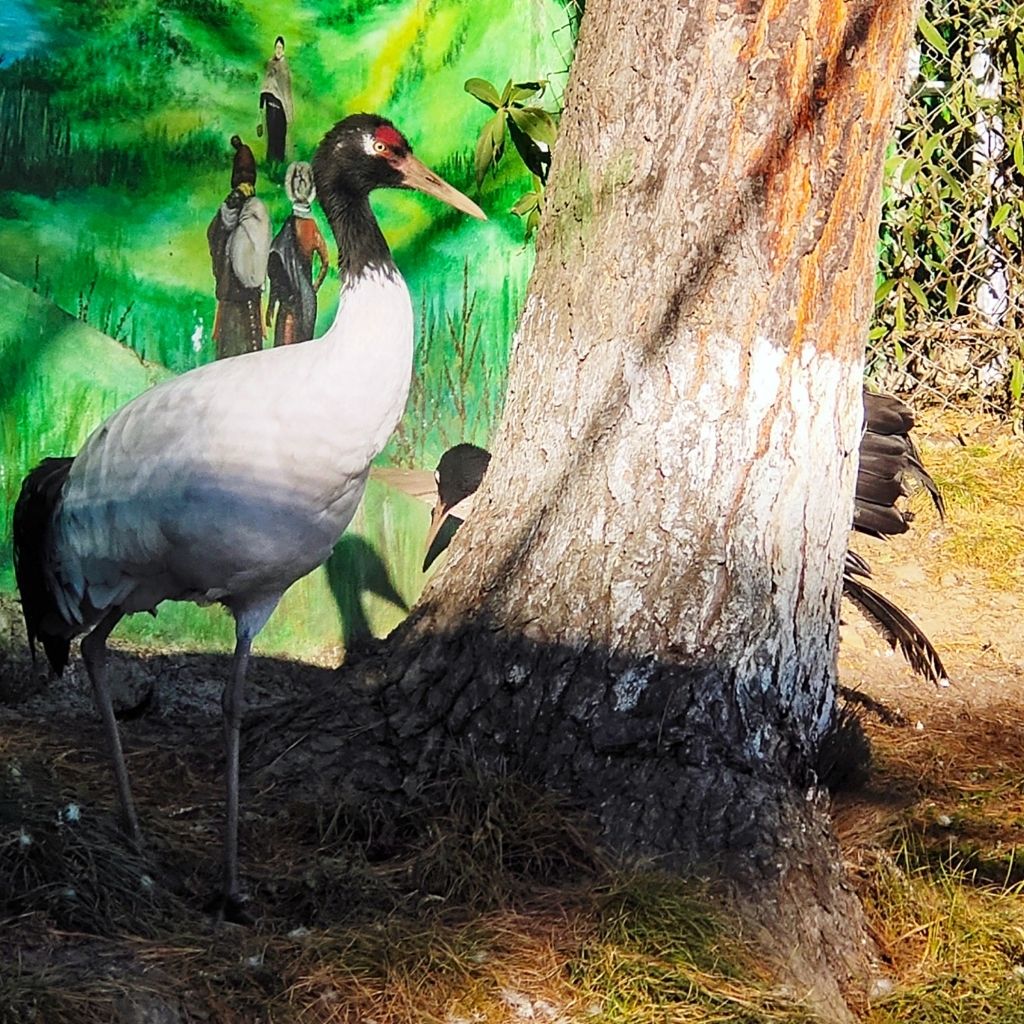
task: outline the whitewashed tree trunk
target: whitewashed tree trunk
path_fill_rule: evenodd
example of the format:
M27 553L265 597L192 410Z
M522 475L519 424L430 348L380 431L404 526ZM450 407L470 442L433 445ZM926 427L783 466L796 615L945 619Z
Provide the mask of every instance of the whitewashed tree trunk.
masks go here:
M607 846L623 854L742 883L788 967L835 1017L843 1015L840 993L865 966L859 912L847 890L814 775L816 748L834 707L840 567L847 541L860 422L861 363L872 294L883 157L915 13L913 2L842 0L626 5L589 0L569 84L534 273L515 348L505 420L473 516L452 544L449 561L381 655L351 669L352 693L276 724L271 753L304 735L302 768L360 793L394 796L464 755L565 792L596 821ZM374 705L359 710L355 694L372 681Z

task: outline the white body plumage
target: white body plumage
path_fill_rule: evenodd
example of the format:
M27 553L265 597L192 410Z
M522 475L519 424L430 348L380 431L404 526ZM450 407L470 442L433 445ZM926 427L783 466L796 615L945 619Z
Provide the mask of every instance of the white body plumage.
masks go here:
M334 323L322 338L302 344L271 349L212 363L154 387L115 413L91 435L73 463L55 519L52 550L61 554L52 568L54 588L66 622L87 630L107 608L118 605L128 612L155 608L162 600L223 601L256 632L286 589L326 559L357 508L372 459L382 450L403 412L410 384L413 346L413 322L410 298L402 277L392 269L368 271L345 287Z

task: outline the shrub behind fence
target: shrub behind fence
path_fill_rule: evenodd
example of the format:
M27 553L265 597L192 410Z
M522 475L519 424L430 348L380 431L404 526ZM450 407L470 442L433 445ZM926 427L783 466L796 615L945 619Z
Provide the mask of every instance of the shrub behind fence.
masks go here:
M908 101L886 164L875 315L868 350L868 376L881 387L944 403L975 404L1021 419L1024 384L1022 238L1024 234L1024 5L993 0L926 0L910 68Z

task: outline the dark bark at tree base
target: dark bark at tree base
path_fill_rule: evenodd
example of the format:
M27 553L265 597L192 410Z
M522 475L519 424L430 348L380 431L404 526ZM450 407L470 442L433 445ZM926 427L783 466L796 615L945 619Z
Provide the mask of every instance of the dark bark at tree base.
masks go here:
M384 815L398 814L440 781L458 776L468 762L484 773L511 774L532 785L561 794L594 825L605 850L615 858L713 880L726 886L747 931L777 961L783 979L829 1019L844 1020L842 992L864 991L866 942L860 907L844 879L823 796L808 769L813 753L769 723L784 720L769 691L742 705L713 695L734 692L722 681L723 666L681 667L582 647L572 648L509 635L478 623L452 634L421 634L411 621L391 640L406 639L377 652L370 651L338 673L337 684L304 707L280 706L250 724L244 744L250 766L297 791ZM743 730L763 733L757 759L744 755Z

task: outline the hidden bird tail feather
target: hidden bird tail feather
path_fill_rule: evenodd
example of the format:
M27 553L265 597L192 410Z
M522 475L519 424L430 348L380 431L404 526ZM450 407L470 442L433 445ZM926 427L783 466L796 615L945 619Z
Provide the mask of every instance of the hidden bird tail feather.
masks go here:
M894 650L898 647L913 670L936 685L945 687L949 682L948 675L939 655L926 635L908 615L892 602L847 571L843 577L843 593L861 612L867 620Z
M37 638L42 645L50 665L59 677L68 662L70 638L62 632L55 630L53 624L61 619L59 607L53 594L47 569L49 532L73 459L69 457L45 459L25 477L14 509L12 526L14 566L30 648L35 659Z

